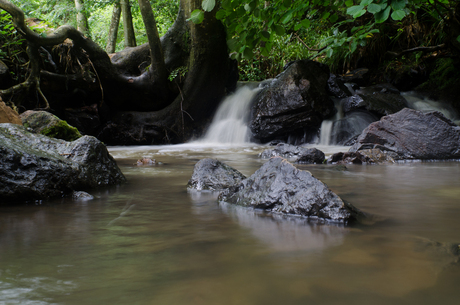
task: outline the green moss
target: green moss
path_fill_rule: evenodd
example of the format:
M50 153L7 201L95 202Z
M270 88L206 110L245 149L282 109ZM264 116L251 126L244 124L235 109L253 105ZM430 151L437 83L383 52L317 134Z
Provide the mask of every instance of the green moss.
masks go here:
M82 136L78 130L78 129L69 125L66 121L62 120L56 124L50 127L46 128L41 131L41 134L50 137L61 139L68 141L73 141L81 137Z

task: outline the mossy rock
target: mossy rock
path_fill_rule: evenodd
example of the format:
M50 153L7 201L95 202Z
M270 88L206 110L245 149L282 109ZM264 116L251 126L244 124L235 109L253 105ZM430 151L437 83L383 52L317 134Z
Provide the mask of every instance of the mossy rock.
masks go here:
M35 133L44 135L50 137L60 139L67 141L74 141L82 136L76 127L71 126L65 121L60 119L54 115L45 111L26 111L20 116L25 127L30 129Z

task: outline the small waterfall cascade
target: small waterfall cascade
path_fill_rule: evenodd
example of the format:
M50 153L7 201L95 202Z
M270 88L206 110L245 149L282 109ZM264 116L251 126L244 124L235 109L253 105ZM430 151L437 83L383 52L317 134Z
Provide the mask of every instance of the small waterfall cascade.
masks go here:
M322 121L320 129L319 145L330 146L328 145L334 144L331 141L333 129L333 126L334 122L343 118L343 113L342 108L340 104L340 100L338 100L334 99L334 104L337 111L335 115L332 119Z
M251 102L258 89L252 89L246 86L241 87L234 93L225 98L219 107L207 132L200 142L205 143L238 144L248 143L250 135L249 132L248 122L250 118L250 112Z
M459 116L453 108L439 101L435 101L428 98L415 92L405 92L401 93L407 101L410 108L421 111L438 111L448 118L455 122L459 122L460 118Z

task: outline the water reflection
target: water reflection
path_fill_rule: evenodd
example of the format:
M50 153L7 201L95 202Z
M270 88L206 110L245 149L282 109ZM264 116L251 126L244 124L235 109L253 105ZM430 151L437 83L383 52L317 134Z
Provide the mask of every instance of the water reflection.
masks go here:
M458 205L460 163L400 164L389 166L349 166L347 171L338 171L327 165L302 165L339 195L364 211L385 217L387 221L368 226L348 227L312 222L304 218L293 218L261 213L241 207L216 204L216 193L186 192L186 185L198 160L205 157L218 158L250 176L264 161L256 157L265 147L253 146L208 148L191 145L187 147L121 147L112 150L129 183L120 187L91 192L95 199L87 202L77 202L61 199L38 206L0 207L0 304L148 304L163 305L178 304L221 305L244 304L258 305L277 304L301 305L310 304L456 304L460 296L460 271L458 257L425 240L446 244L458 242L460 205ZM137 159L144 156L163 161L164 165L143 167L135 165Z

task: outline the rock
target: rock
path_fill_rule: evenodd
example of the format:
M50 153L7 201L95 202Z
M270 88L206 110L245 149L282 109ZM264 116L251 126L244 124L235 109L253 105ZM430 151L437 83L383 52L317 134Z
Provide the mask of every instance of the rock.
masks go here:
M86 192L82 191L74 191L72 194L72 199L79 201L84 201L93 200L94 198L95 197Z
M337 76L333 74L330 74L330 76L327 82L327 90L329 94L335 97L340 99L348 97L352 95L347 87L346 87L341 79L337 78Z
M398 90L389 84L382 84L363 88L355 92L357 93L340 101L344 114L358 109L364 109L378 116L379 117L395 113L401 110L405 107L407 107L407 102L403 96L401 96Z
M154 165L156 164L156 160L155 159L147 158L143 157L145 158L139 159L138 158L136 165L140 166L149 165Z
M255 96L250 127L254 139L264 143L277 139L286 141L290 135L303 135L306 133L316 133L323 119L332 116L335 112L334 104L327 94L327 82L329 78L329 71L328 67L317 62L306 60L301 60L293 63L273 80L269 82L265 82L261 84L262 90Z
M22 122L20 118L18 113L10 107L5 104L0 97L0 123L11 123L19 125L22 125Z
M329 157L326 163L343 165L344 164L372 164L393 163L395 162L392 157L393 153L387 153L378 149L367 149L354 152L341 152L333 154L330 158Z
M456 159L460 158L460 127L455 124L437 111L425 113L407 108L395 114L383 117L380 121L375 122L368 126L358 138L357 143L350 148L349 152L357 152L362 150L378 148L386 153L391 153L391 157L396 160L407 159Z
M263 151L259 156L262 158L269 158L277 156L287 159L291 162L297 163L320 164L324 162L325 158L325 154L321 151L315 148L309 148L296 146L288 144L284 144L280 143L273 149L268 149Z
M44 111L34 111L30 110L21 114L20 117L24 126L29 129L35 133L40 134L54 138L63 140L68 141L72 141L82 137L78 130L74 127L70 126L66 121L60 119L54 115L48 112Z
M230 188L222 192L219 196L219 201L285 214L313 217L317 217L329 220L346 222L355 218L358 212L354 207L344 201L327 187L324 183L313 177L310 172L299 170L286 160L280 157L275 157L270 159L258 170L253 175Z
M188 183L188 188L198 190L222 190L230 187L242 181L246 177L238 171L227 165L215 159L207 158L201 160L195 164L194 170L191 178Z
M13 201L23 201L59 197L70 193L74 190L84 190L102 186L114 185L125 182L125 178L102 142L91 136L84 136L72 142L51 138L38 134L28 132L25 127L12 124L0 124L0 202Z

